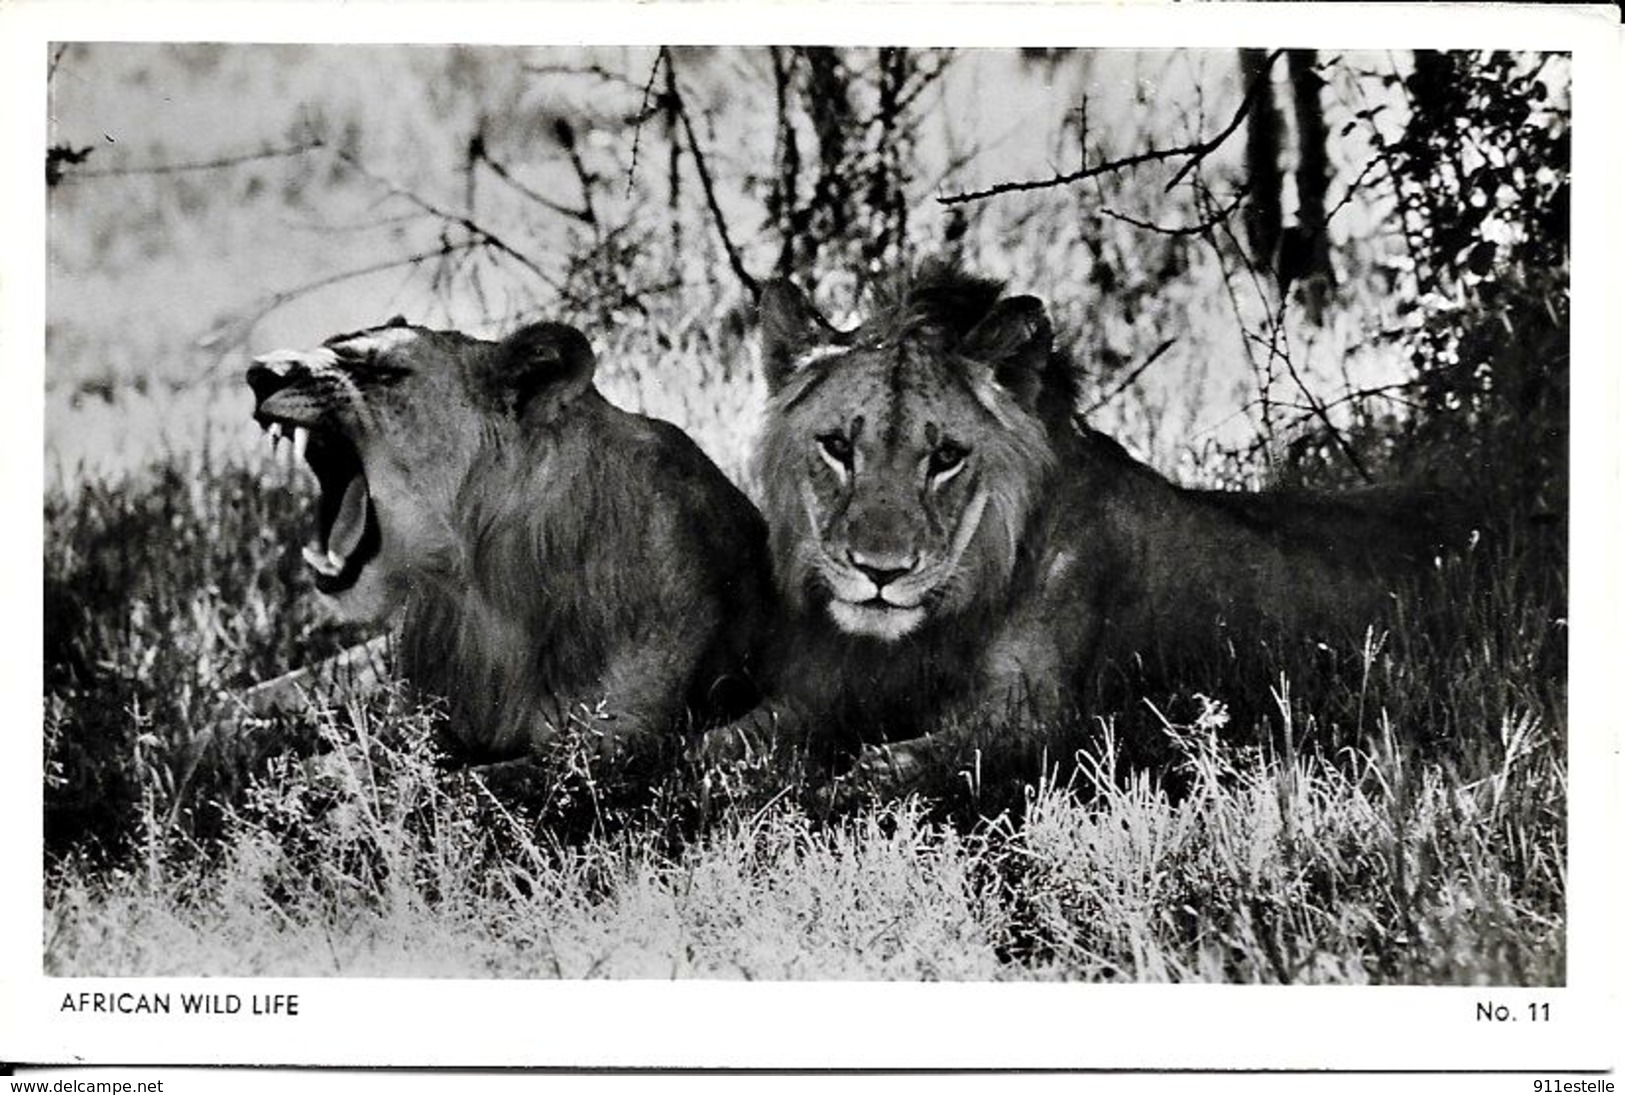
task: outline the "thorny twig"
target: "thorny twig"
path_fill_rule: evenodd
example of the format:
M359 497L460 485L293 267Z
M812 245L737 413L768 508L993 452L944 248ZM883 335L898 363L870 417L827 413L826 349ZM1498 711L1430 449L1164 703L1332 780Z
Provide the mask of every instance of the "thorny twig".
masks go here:
M706 159L698 142L690 115L678 90L674 75L669 93L674 99L673 108L682 125L699 180L711 215L732 270L753 300L760 296L759 285L746 269L730 235L718 201ZM660 53L669 69L672 64L669 51L663 47Z
M1268 309L1268 296L1256 268L1225 219L1219 218L1214 226L1215 231L1225 232L1249 273L1259 299L1266 304L1268 340L1246 328L1238 301L1230 287L1230 276L1219 241L1209 234L1208 238L1221 267L1221 274L1244 337L1243 345L1257 373L1257 362L1252 357L1251 346L1257 344L1267 351L1265 378L1260 384L1262 415L1266 434L1271 433L1269 411L1271 403L1269 392L1273 363L1279 361L1286 369L1289 377L1307 401L1314 415L1329 433L1334 443L1363 481L1372 482L1373 476L1357 452L1330 418L1328 406L1312 392L1287 351L1282 348L1281 342L1285 335L1285 317L1286 301L1283 297L1274 311ZM1198 185L1198 201L1211 204L1212 199L1206 188Z
M1247 323L1232 277L1232 269L1216 233L1220 228L1226 233L1249 273L1260 299L1265 299L1263 286L1245 250L1241 247L1227 221L1220 221L1203 237L1212 249L1220 271L1220 280L1237 322L1244 335L1248 334ZM1242 346L1259 392L1260 424L1260 440L1265 443L1265 456L1271 455L1274 435L1270 390L1273 383L1273 357L1267 358L1262 367L1254 354L1252 342L1244 337ZM1212 206L1212 201L1205 187L1197 185L1196 200L1200 211Z
M1007 193L1055 188L1148 163L1186 157L1186 161L1164 187L1164 192L1169 192L1239 128L1268 84L1268 78L1275 62L1286 52L1278 48L1266 57L1259 75L1248 90L1234 115L1224 128L1208 139L1171 148L1153 149L1046 179L1008 181L977 191L941 196L936 199L939 204L952 205L982 200Z
M595 236L601 237L599 218L594 205L592 193L595 179L581 155L573 128L562 118L554 123L555 134L565 149L581 190L582 205L586 222L593 228Z
M642 89L642 96L633 137L633 142L627 176L627 196L630 197L634 190L637 166L640 150L643 123L651 117L650 99L656 79L663 61L667 61L667 51L663 46L658 52L650 70L648 78Z
M1245 337L1266 346L1272 358L1281 362L1287 370L1289 377L1307 402L1307 409L1324 427L1337 447L1364 482L1369 483L1373 481L1373 477L1360 456L1331 419L1327 406L1314 393L1298 371L1291 355L1281 349L1273 337L1268 343L1260 336L1252 332L1245 332Z
M476 242L490 247L508 256L529 270L551 288L558 289L554 279L531 258L466 214L444 208L424 198L405 186L375 172L350 153L341 149L331 149L333 155L359 174L397 196L445 222L462 228L476 238Z
M430 215L420 210L382 216L372 219L341 223L310 217L298 217L286 216L280 219L280 223L294 230L320 233L326 235L339 235L368 232L409 225L425 220Z
M79 170L72 173L68 178L107 177L174 174L195 171L215 170L267 159L295 157L324 147L321 141L313 140L302 144L204 161L181 163Z
M1328 401L1324 404L1328 409L1347 404L1358 403L1368 399L1379 398L1391 401L1416 410L1426 410L1425 404L1398 394L1418 386L1415 379L1388 384L1371 386L1355 389L1351 388L1336 398Z
M1082 413L1085 418L1107 405L1124 393L1134 382L1176 344L1177 340L1170 337L1157 346L1146 359L1133 369L1109 392L1098 399Z
M1308 226L1320 231L1325 231L1340 211L1350 204L1372 171L1383 164L1383 157L1378 155L1367 162L1358 174L1349 184L1342 197L1326 214L1322 224Z
M1237 210L1249 194L1244 187L1232 200L1198 222L1188 225L1164 226L1101 206L1094 211L1098 214L1156 234L1175 237L1205 234L1227 219Z
M638 89L640 85L623 74L615 72L599 64L578 65L546 64L525 64L520 70L527 74L541 76L589 76L594 77L606 83L618 84L631 89Z
M481 146L477 157L496 177L524 197L548 210L585 224L593 224L593 219L590 211L571 207L548 198L520 180L503 164L492 157L488 148Z
M216 328L201 339L199 345L211 348L228 340L239 341L263 318L284 305L316 291L359 278L450 256L475 249L481 245L477 239L455 244L444 242L438 247L401 257L333 273L292 288L275 292L262 299L253 309Z

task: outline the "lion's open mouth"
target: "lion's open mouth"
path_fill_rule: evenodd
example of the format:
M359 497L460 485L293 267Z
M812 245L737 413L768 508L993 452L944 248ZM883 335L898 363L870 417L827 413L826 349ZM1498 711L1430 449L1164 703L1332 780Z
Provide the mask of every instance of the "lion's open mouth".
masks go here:
M320 488L315 539L303 548L303 559L312 570L318 591L332 595L351 588L380 547L380 537L360 456L354 445L335 430L304 425L281 419L261 417L275 455L284 443L291 443L294 457L303 460L316 476Z

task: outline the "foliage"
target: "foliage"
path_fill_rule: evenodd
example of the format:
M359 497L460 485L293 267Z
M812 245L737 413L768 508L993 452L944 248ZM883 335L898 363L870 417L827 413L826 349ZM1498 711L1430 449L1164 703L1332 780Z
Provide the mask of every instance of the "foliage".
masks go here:
M1375 123L1375 106L1359 111L1344 130L1366 124L1394 195L1403 251L1388 264L1402 327L1390 333L1409 353L1413 376L1405 391L1405 415L1387 420L1380 440L1395 471L1473 487L1495 520L1566 515L1569 340L1568 297L1570 120L1565 91L1551 72L1552 55L1419 52L1408 75L1364 73L1362 79L1402 90L1408 110L1402 131L1389 139Z

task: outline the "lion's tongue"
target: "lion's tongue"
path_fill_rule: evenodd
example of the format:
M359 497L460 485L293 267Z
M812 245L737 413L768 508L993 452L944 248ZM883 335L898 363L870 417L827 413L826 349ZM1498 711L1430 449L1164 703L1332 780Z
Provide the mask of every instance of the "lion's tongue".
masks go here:
M352 478L348 484L338 512L329 533L327 547L329 552L346 558L353 553L359 544L365 530L368 510L368 501L366 485L363 477L358 475Z
M313 544L304 548L303 555L307 563L320 573L332 577L341 573L349 557L357 548L365 532L369 503L364 477L357 475L350 480L328 533L326 547Z

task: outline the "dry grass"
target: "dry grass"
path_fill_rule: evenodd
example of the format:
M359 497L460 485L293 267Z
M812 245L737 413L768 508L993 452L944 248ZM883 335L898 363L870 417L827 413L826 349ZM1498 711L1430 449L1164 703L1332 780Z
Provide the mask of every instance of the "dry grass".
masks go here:
M230 696L245 684L354 638L314 618L292 554L305 513L299 496L261 487L259 469L201 460L160 465L122 485L47 496L47 969L60 974L369 974L528 977L1000 978L1553 984L1563 981L1566 802L1560 606L1531 553L1441 572L1450 619L1402 618L1355 651L1278 651L1279 664L1228 668L1184 692L1189 703L1107 711L1075 757L989 756L983 772L946 773L931 797L829 814L820 789L785 767L710 773L677 768L655 789L631 787L563 747L546 794L526 807L501 803L464 774L442 769L428 718L379 697L271 728L237 719ZM1239 691L1258 678L1275 682L1262 696Z

